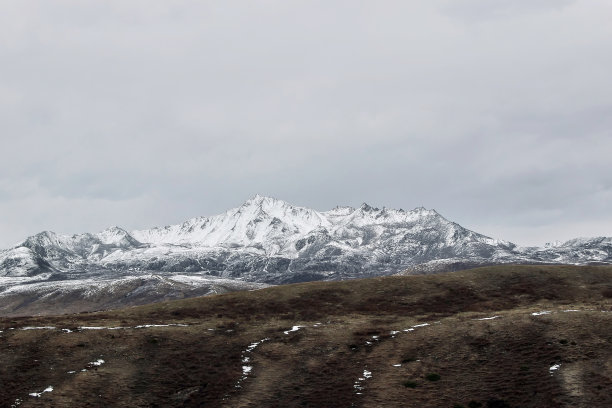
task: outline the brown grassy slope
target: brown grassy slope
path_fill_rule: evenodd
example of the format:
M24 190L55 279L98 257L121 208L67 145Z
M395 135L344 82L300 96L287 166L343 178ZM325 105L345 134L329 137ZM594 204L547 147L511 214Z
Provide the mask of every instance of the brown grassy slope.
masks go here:
M9 407L19 400L22 407L43 406L198 407L202 406L255 407L457 407L461 406L522 407L612 407L612 267L501 266L430 276L399 276L341 282L316 282L156 304L110 312L49 317L0 319L0 406ZM148 324L189 324L184 326L91 330L73 330L81 326L132 326ZM250 343L269 338L250 353L244 353ZM57 329L18 330L25 326L53 326ZM44 390L48 385L55 388L37 398L27 394ZM253 366L248 376L240 382L244 364ZM530 313L548 309L550 314L534 316ZM106 362L98 367L88 364L102 358ZM439 374L439 381L428 381L428 374ZM284 335L293 325L307 326ZM554 364L560 364L559 370L549 371ZM474 320L497 315L493 320ZM428 322L428 326L409 328ZM240 361L247 355L249 363Z

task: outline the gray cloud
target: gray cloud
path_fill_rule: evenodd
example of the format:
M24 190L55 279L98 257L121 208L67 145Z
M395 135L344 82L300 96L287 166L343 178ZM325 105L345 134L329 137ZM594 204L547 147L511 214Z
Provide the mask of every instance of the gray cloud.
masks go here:
M61 1L4 2L0 7L0 120L3 136L0 169L0 247L7 247L25 236L46 229L67 233L98 230L113 224L134 228L178 222L193 216L214 214L236 205L257 192L323 210L339 204L359 205L363 200L378 206L411 208L420 205L435 208L445 216L479 232L525 244L589 235L612 235L612 217L607 209L611 196L611 153L612 63L612 8L607 1L484 1L278 2L112 1L96 3Z
M494 2L483 0L462 0L460 2L449 0L442 5L442 10L446 12L450 15L465 19L470 22L494 19L512 18L518 15L523 15L536 14L556 11L561 12L566 7L574 3L574 0L535 0L530 2L524 1L500 0Z

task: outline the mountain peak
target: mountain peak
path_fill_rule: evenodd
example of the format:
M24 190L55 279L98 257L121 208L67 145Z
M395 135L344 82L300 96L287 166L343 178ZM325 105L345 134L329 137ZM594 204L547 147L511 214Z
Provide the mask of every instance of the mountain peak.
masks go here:
M440 216L440 214L434 209L428 209L422 206L416 208L411 212L421 215L436 215Z
M129 232L122 228L117 226L113 226L104 230L97 234L98 239L100 239L103 243L108 244L138 244L138 242L131 236Z
M380 209L371 206L368 204L364 202L360 207L361 210L365 212L377 211Z
M29 237L19 245L28 246L35 243L53 243L57 242L58 238L57 234L52 231L45 230L39 233Z
M238 208L238 212L244 214L256 214L260 215L263 213L273 216L283 215L287 213L301 208L302 207L297 207L285 201L271 197L257 194L245 202Z
M260 194L256 194L256 195L247 200L243 205L244 206L250 206L254 205L259 206L269 204L274 204L279 203L288 204L283 201L272 197L259 195Z
M127 234L127 231L124 229L118 226L111 226L101 231L101 233L114 234L119 233L123 234Z

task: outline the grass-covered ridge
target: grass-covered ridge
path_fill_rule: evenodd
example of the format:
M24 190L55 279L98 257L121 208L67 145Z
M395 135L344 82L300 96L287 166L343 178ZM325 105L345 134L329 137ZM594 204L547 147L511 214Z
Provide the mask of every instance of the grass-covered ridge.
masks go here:
M503 407L612 406L612 267L498 266L430 276L396 276L340 282L315 282L148 305L107 312L49 317L0 319L0 406L10 406L19 400L20 406L211 406L412 407L494 406Z

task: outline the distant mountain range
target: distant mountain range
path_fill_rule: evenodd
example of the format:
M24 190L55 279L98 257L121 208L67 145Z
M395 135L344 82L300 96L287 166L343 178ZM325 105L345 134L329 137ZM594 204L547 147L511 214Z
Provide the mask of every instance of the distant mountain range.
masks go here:
M164 276L168 282L182 275L193 285L203 279L231 279L235 281L279 284L317 280L334 280L387 275L409 270L415 273L429 273L483 265L507 263L543 263L566 264L612 263L612 237L582 238L543 247L520 247L508 241L493 239L467 229L445 218L434 210L419 208L409 211L372 207L364 203L360 208L339 207L323 212L295 206L274 198L254 196L239 207L211 217L197 217L176 225L129 232L119 227L112 227L96 234L87 233L69 236L46 231L30 237L14 247L0 252L0 291L15 291L16 284L27 289L29 283L53 283L54 287L67 287L79 281L98 282L102 286L141 276Z

